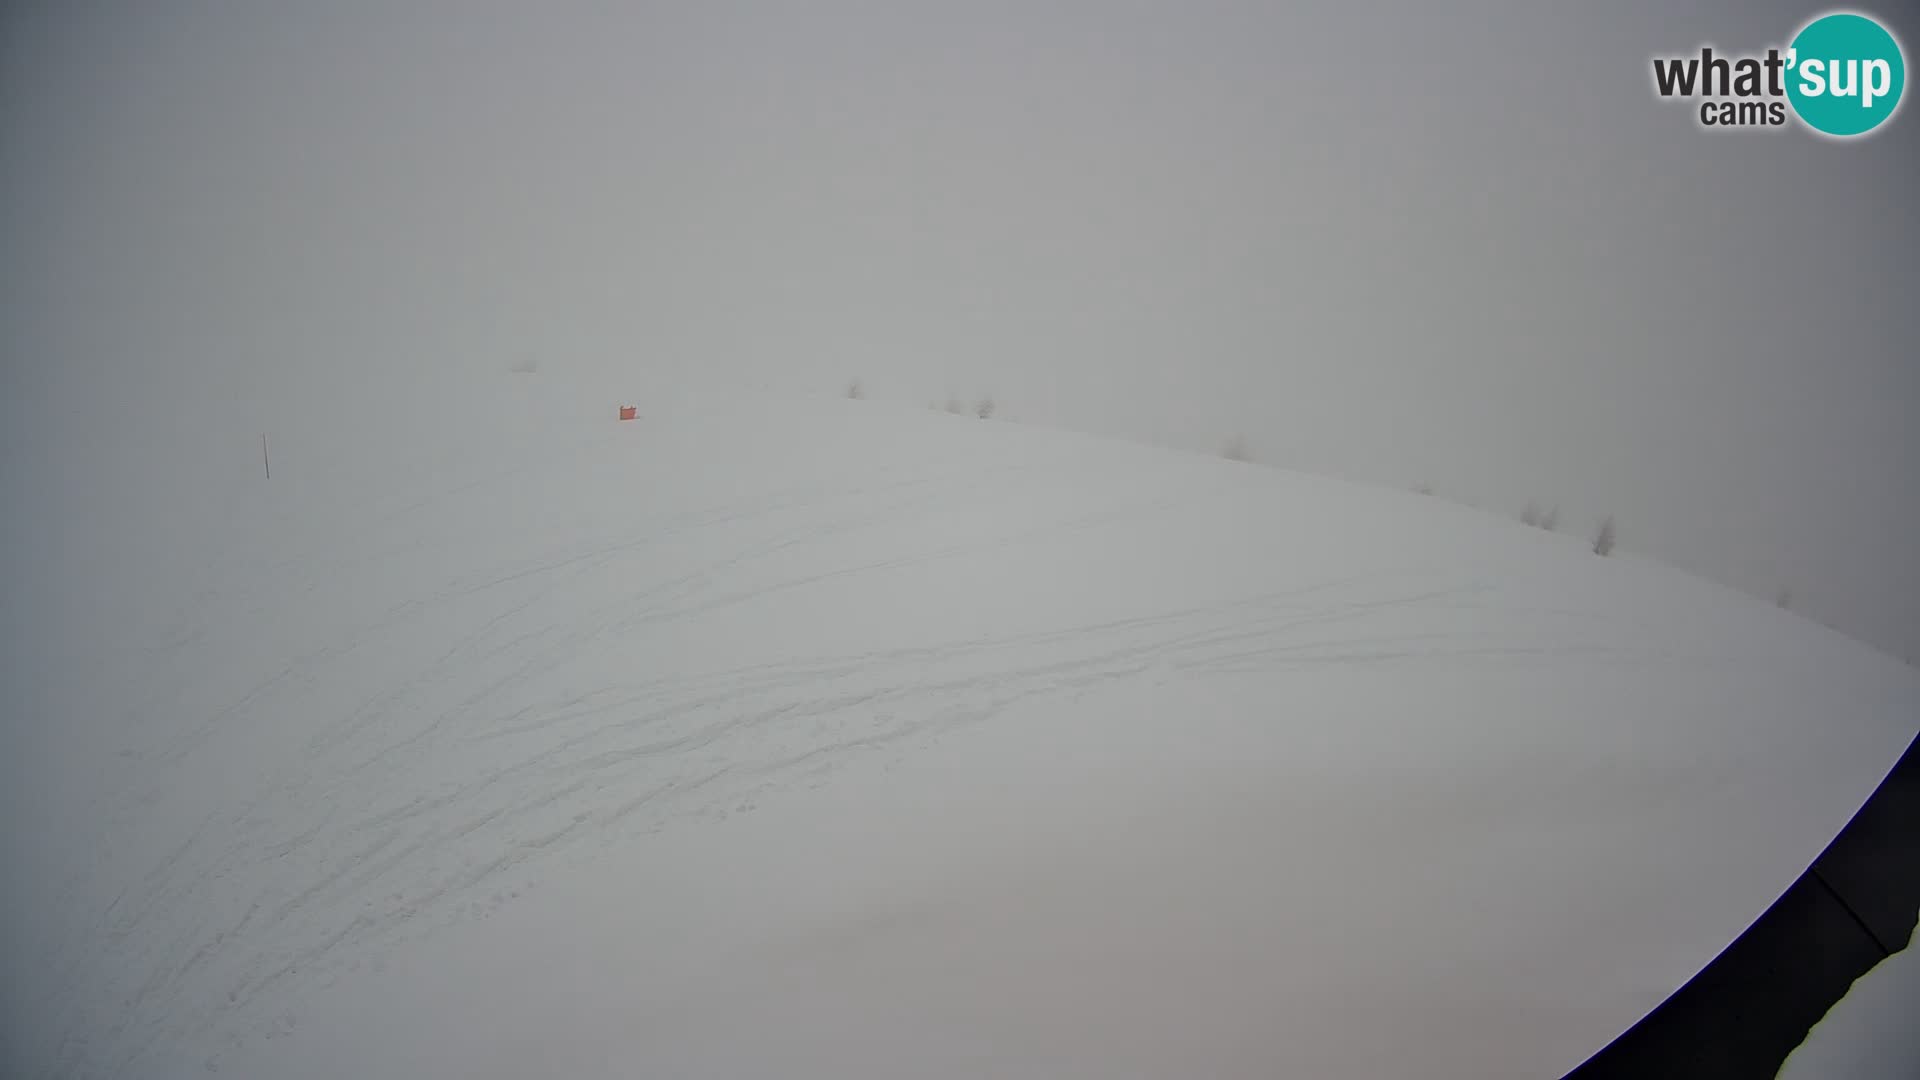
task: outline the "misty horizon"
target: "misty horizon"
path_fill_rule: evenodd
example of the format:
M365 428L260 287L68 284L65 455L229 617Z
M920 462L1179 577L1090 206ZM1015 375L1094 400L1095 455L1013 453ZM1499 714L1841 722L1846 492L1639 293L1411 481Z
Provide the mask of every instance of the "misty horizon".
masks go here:
M165 11L13 7L4 24L6 399L24 424L77 407L103 418L174 392L229 403L233 428L257 433L273 408L516 362L830 392L858 377L874 396L912 402L991 393L1022 420L1205 450L1240 434L1260 461L1439 493L1513 515L1529 500L1558 504L1576 531L1615 514L1625 547L1769 599L1790 588L1797 609L1906 659L1920 654L1920 570L1911 558L1919 378L1913 118L1844 146L1795 131L1713 135L1649 91L1648 58L1714 43L1730 51L1777 45L1806 14L1788 4L1621 8L1549 18L1522 5L1303 16L1243 5L1070 7L1009 17L990 8L840 4L738 18L692 5L542 9L426 5L399 8L171 6ZM1314 42L1366 42L1360 69Z

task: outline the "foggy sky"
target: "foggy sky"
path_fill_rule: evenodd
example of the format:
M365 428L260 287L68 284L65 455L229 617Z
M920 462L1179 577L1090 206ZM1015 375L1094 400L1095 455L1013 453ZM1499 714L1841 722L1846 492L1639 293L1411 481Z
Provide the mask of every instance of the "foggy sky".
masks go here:
M1581 532L1612 512L1624 547L1761 595L1791 586L1799 608L1902 657L1920 656L1919 228L1913 211L1920 118L1911 103L1874 138L1841 145L1801 131L1709 135L1649 89L1652 54L1779 45L1818 8L1774 3L1434 4L1001 3L612 4L334 3L8 4L0 19L0 386L9 495L133 483L131 474L66 451L121 439L150 468L185 431L253 432L272 409L493 372L526 355L553 370L623 371L784 391L829 392L859 376L872 397L910 402L991 392L1015 418L1206 450L1241 431L1260 460L1447 495L1509 513L1536 498ZM1888 9L1913 64L1920 22Z

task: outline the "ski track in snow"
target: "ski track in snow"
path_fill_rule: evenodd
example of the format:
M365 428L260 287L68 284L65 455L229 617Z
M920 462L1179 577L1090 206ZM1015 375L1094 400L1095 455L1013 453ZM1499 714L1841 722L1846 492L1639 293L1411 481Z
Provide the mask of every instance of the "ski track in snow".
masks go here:
M104 816L128 829L178 796L167 787L204 755L233 740L260 739L275 748L255 775L228 778L237 798L211 799L164 847L113 841L65 886L67 927L45 949L60 977L47 989L64 1038L57 1074L128 1076L183 1046L234 1048L292 1023L278 995L289 979L319 980L374 964L397 943L458 920L483 917L537 884L542 863L588 857L621 838L751 810L786 787L822 784L849 755L899 752L1022 703L1132 681L1354 664L1522 665L1585 650L1591 662L1645 667L1681 663L1670 648L1625 648L1620 627L1579 612L1532 609L1495 586L1412 565L1402 571L1321 581L1213 606L1171 607L1093 623L681 674L647 671L649 637L789 593L1049 541L1234 496L1236 483L1096 493L1076 504L1010 515L955 541L878 543L876 556L780 567L790 554L867 550L847 542L967 499L986 500L1031 465L1009 464L913 472L883 483L810 486L715 500L658 517L640 513L626 530L551 544L548 556L491 558L311 642L222 705L121 755L147 786L120 789ZM296 604L367 563L432 557L433 532L406 541L406 526L489 490L479 481L416 501L369 508L377 551L288 555L266 565ZM203 628L224 615L217 589L203 581L147 660L154 671L198 670L221 663ZM399 637L439 642L420 664L398 659L371 684L358 670ZM544 608L556 594L616 582L583 607L575 595L560 619ZM232 610L270 610L282 597L225 597ZM576 664L615 670L629 668L610 681L568 675ZM357 700L332 709L323 689L359 687ZM683 558L661 573L655 554L673 544ZM1604 631L1582 647L1581 625Z
M921 493L867 516L778 533L588 613L568 627L515 625L555 575L589 573L644 548L650 538L458 582L450 589L395 604L373 625L302 658L160 753L172 762L327 675L327 666L363 634L398 625L452 599L483 593L498 597L496 610L432 664L317 732L302 755L266 781L240 814L211 818L112 905L95 932L111 943L73 983L128 975L113 1017L75 1011L70 1030L90 1035L69 1052L108 1051L92 1063L69 1056L62 1070L134 1071L155 1040L243 1015L282 978L363 963L424 923L479 914L529 886L528 864L625 831L656 828L673 818L751 809L764 790L810 779L836 758L983 719L1014 702L1164 670L1517 658L1536 652L1519 637L1474 641L1447 634L1385 637L1368 632L1368 619L1393 608L1462 602L1460 594L1416 587L1383 595L1357 581L1255 599L1238 610L1186 610L1107 624L693 677L661 678L493 714L487 700L554 667L582 645L841 575L870 574L974 550L964 546L736 591L726 588L728 570L789 547L817 541L885 515L915 512ZM430 758L459 746L517 741L525 751L504 756L510 764L450 780L421 796L408 777L434 775ZM446 706L408 707L426 688L493 671ZM768 514L722 509L665 527L669 534ZM1130 511L1120 508L1046 528L1083 528Z

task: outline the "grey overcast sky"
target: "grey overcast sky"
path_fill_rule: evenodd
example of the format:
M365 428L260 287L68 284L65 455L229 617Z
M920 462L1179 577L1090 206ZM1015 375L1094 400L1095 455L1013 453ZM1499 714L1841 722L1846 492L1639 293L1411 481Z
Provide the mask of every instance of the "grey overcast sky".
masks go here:
M1615 513L1625 547L1764 596L1792 586L1799 608L1902 657L1920 657L1920 324L1915 106L1870 140L1832 144L1800 131L1709 135L1682 104L1654 100L1651 55L1778 45L1820 7L1777 3L943 3L11 3L0 16L0 306L9 487L134 483L72 447L133 439L145 467L164 467L163 437L255 425L271 409L501 371L510 361L827 393L858 375L875 397L912 401L993 392L1015 418L1202 449L1242 431L1261 460L1439 493L1510 512L1529 498L1560 503L1567 528ZM1881 8L1913 59L1920 12ZM143 426L67 423L141 413Z

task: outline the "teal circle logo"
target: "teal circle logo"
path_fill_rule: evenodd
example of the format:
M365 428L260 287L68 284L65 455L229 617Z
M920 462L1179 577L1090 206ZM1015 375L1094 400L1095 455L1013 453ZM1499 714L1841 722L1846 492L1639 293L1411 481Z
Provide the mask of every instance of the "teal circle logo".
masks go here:
M1789 45L1787 95L1796 114L1810 127L1823 134L1842 138L1866 134L1884 123L1897 110L1904 87L1904 58L1893 35L1872 18L1852 13L1834 13L1813 20L1797 34Z

